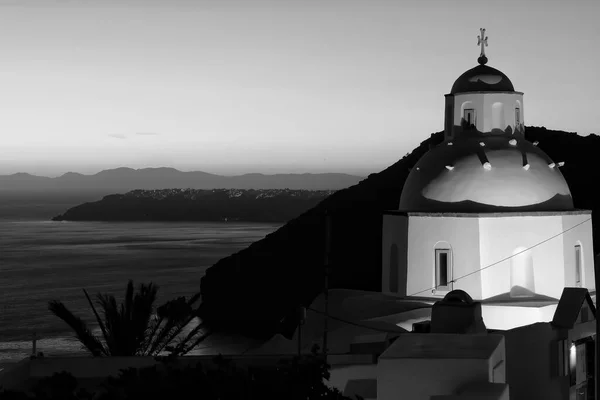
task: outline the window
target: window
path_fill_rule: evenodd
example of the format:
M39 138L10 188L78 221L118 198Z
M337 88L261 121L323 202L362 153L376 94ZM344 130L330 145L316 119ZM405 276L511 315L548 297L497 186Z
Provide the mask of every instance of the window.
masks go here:
M515 126L519 126L521 122L520 114L520 110L519 108L515 108Z
M581 287L582 285L582 259L581 246L576 244L575 249L575 286L577 287Z
M468 128L473 127L475 124L475 110L473 109L464 109L464 116L463 114L464 123L467 129Z
M448 291L452 290L451 285L451 249L435 249L435 284L436 290L444 291Z

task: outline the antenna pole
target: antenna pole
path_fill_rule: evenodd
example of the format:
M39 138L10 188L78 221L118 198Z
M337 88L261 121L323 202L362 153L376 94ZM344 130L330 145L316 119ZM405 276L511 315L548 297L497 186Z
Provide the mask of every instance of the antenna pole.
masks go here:
M324 324L323 347L323 356L326 362L327 358L328 348L327 349L328 341L327 343L328 335L328 301L329 279L330 269L329 260L331 244L331 216L328 210L326 210L325 215L326 228L325 243L324 268L325 277L324 278L324 299L325 315Z

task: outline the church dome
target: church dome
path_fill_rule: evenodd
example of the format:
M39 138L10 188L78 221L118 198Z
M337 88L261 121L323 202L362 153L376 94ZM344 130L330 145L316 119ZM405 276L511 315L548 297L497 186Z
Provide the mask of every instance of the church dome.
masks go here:
M410 173L403 188L400 201L400 210L412 212L489 212L520 211L565 211L574 209L570 190L558 166L540 149L519 135L504 134L491 136L478 135L453 142L445 142L432 149L420 159Z
M485 91L498 92L514 92L514 88L512 83L506 75L500 71L484 64L480 64L462 74L453 84L450 94L455 94L469 92Z

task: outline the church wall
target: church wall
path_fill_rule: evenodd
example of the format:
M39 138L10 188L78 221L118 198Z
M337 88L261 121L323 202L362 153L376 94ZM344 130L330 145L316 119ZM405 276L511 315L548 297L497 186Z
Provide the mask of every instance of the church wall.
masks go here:
M452 250L451 256L452 272L452 279L469 274L479 269L479 230L477 218L414 216L410 216L408 223L408 238L407 295L415 295L424 297L443 298L447 292L431 292L435 285L435 247L441 242L447 242ZM453 289L463 289L475 299L481 298L481 282L479 274L473 274L453 284Z
M455 105L454 101L455 99L453 95L446 95L445 98L445 140L453 140L454 113L454 109Z
M592 223L589 221L570 230L563 235L564 256L564 266L565 286L570 287L575 287L575 245L581 245L582 253L582 286L591 291L595 289L594 260L592 237ZM566 215L562 216L563 226L563 230L569 229L591 218L591 214L581 214L577 215Z
M524 122L522 106L523 102L523 94L499 93L489 93L485 95L484 105L483 106L486 114L486 118L484 118L484 128L483 132L489 132L495 129L505 130L509 125L513 133L515 129L515 108L520 106L520 120ZM494 108L500 104L502 105L502 113L499 122L494 123L493 112L494 114Z
M408 217L404 215L393 215L389 214L383 216L382 255L382 292L397 294L402 296L406 296L407 262ZM396 281L395 285L389 281L394 278Z
M485 93L468 93L455 95L454 100L455 105L453 118L455 127L460 127L465 108L475 108L475 113L476 129L482 132L490 132L494 129L498 129L505 130L509 125L514 133L515 127L515 108L520 107L520 120L523 124L524 119L523 100L523 95L519 93L501 93L487 92Z
M475 110L475 126L478 131L483 131L484 99L484 95L481 93L468 93L466 94L458 94L454 96L454 125L456 130L460 131L465 109L472 108Z
M508 259L481 271L480 275L482 280L482 298L484 299L510 292L511 288L511 270L513 275L512 279L513 283L517 280L520 286L529 286L529 277L533 278L531 287L525 287L536 293L559 299L564 285L564 260L563 237L559 236L531 249L527 252L517 256L513 256L516 251L529 248L563 231L563 224L561 215L554 216L524 216L479 218L481 265L482 269L501 260ZM519 269L531 265L526 262L521 265L523 256L531 258L533 272L529 275L521 275ZM520 283L518 279L525 279L525 283ZM515 270L519 275L515 277Z

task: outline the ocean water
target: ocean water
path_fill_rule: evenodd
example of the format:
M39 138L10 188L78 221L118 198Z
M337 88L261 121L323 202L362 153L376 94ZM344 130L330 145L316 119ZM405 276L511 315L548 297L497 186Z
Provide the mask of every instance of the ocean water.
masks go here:
M77 222L55 222L38 219L0 217L0 363L15 362L31 354L33 334L37 336L37 351L43 351L46 355L85 354L66 324L48 311L48 302L55 299L63 301L68 308L94 326L94 317L82 289L85 288L93 299L98 292L115 294L118 302L122 299L128 279L133 279L135 284L152 282L159 286L157 306L180 295L188 297L200 291L200 281L206 269L220 259L244 248L277 229L280 225L249 223L176 223L154 222L129 223Z

